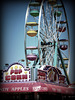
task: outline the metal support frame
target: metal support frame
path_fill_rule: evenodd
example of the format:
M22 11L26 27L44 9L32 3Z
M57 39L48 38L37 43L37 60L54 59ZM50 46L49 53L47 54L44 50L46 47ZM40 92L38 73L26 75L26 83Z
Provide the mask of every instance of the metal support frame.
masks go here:
M57 67L57 47L58 45L56 41L55 46L55 51L54 58L54 62L53 66L56 67Z
M65 68L65 63L64 65L63 57L62 57L60 49L58 47L58 51L59 55L62 65L66 78L68 84L70 84L69 78Z
M32 67L31 70L31 81L36 81L37 79L37 68L36 67Z

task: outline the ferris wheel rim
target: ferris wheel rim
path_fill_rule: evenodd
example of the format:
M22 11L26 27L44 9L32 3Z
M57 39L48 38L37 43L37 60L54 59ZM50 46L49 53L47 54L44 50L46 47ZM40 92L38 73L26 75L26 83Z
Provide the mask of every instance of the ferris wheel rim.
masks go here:
M66 13L64 5L62 1L63 0L60 0L62 4L65 16L67 26L68 38L69 42L68 40L69 50L68 48L69 52L68 50L68 57L69 55L68 59L69 57L68 66L68 71L67 72L69 76L70 64L70 42L69 29L68 22Z
M24 42L25 54L26 66L28 66L27 62L27 58L26 55L27 57L26 45L26 28L27 18L29 14L29 3L28 5L25 18L24 31Z

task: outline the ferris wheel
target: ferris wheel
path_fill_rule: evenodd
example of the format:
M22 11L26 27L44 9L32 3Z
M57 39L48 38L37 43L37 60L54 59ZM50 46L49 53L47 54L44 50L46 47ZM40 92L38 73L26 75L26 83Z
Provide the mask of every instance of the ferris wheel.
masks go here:
M69 74L70 57L70 46L69 31L67 17L66 13L62 0L31 0L27 8L25 20L25 35L24 39L25 52L26 66L37 66L35 67L40 68L44 65L48 65L56 67L59 67L64 70L64 71L67 76L66 69Z

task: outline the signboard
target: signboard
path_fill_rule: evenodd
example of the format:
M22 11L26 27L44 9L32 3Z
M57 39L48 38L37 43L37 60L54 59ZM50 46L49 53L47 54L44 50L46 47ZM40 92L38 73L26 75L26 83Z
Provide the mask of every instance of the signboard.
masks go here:
M2 83L0 87L0 93L20 93L24 92L22 93L27 92L42 92L55 93L53 94L57 93L66 94L70 94L75 95L75 88L66 86L65 88L65 86L61 86L47 83L41 82L25 82L21 83L22 82L18 83Z
M38 70L37 79L39 81L46 81L47 79L47 72L43 70Z
M4 71L3 76L3 81L6 82L21 82L30 81L31 77L30 73L31 75L31 72L29 68L25 69L27 68L23 68L25 67L19 63L15 63L11 65L10 65L8 69L9 70Z
M26 82L20 83L22 82L18 83L7 83L1 84L0 91L1 92L7 92L5 93L10 92L47 92L48 90L47 86L43 83L37 82Z

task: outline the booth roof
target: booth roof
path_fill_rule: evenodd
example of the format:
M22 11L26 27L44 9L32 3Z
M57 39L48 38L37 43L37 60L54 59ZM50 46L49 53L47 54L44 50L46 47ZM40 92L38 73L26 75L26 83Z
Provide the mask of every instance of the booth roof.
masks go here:
M61 86L47 83L38 82L34 81L35 82L31 82L19 83L1 83L0 89L0 93L4 93L11 92L9 93L13 92L12 93L16 92L20 93L21 92L43 92L56 93L64 94L71 95L75 95L75 88L70 87L66 86Z

